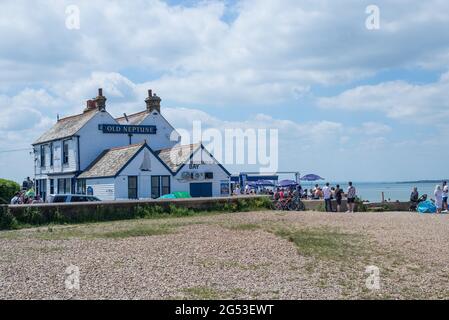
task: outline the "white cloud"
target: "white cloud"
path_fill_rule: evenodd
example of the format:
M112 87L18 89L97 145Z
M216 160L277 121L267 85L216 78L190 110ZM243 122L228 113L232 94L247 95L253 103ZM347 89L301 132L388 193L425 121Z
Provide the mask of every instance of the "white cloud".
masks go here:
M400 120L405 122L426 123L440 123L449 121L449 72L442 75L437 82L426 84L413 84L403 81L395 81L382 83L375 85L360 86L346 91L337 96L318 99L318 105L324 108L336 108L353 111L361 111L380 112L391 118Z
M180 5L172 6L157 0L137 0L124 5L122 1L40 1L32 3L20 1L2 1L0 37L2 39L0 65L1 69L0 82L7 86L25 81L29 84L54 85L70 79L76 81L89 75L94 70L120 73L124 70L138 69L154 80L148 82L166 97L169 92L174 101L185 103L206 103L211 106L229 103L237 100L248 105L273 104L302 97L315 84L333 84L352 81L392 67L414 67L441 68L449 63L449 35L446 31L449 23L449 2L435 0L423 2L416 0L407 3L407 11L402 2L378 1L381 12L381 30L369 31L364 27L366 1L359 2L347 1L246 0L238 2L230 8L224 2L214 1L203 2L187 7ZM79 5L81 17L81 30L69 30L65 28L65 7L69 4ZM228 11L235 13L235 19L226 23L223 18Z

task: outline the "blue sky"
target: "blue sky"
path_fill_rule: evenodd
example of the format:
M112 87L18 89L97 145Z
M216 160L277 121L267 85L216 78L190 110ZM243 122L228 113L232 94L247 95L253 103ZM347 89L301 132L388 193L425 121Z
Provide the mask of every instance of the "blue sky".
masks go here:
M4 0L0 4L0 160L0 176L20 181L24 176L33 174L30 150L10 151L29 148L32 141L53 124L57 114L63 116L81 112L86 100L94 96L98 87L103 87L108 100L108 110L115 115L142 110L147 89L152 88L162 99L162 112L177 127L190 129L192 120L202 120L205 125L213 127L271 128L279 130L279 170L296 170L302 173L317 173L331 180L386 181L447 178L449 101L449 2L439 0L343 1L321 0L182 1L134 0L124 5L122 1L19 1ZM380 10L380 29L368 30L365 26L366 6L376 4ZM80 15L80 29L70 30L65 27L67 5L77 5ZM258 168L247 166L231 166L230 171Z

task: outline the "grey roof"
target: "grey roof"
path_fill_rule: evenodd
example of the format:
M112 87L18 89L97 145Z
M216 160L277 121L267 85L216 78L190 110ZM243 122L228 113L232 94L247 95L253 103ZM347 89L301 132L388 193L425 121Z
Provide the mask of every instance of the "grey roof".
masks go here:
M169 167L172 172L177 172L180 167L188 161L191 156L197 149L201 147L200 142L195 144L191 144L178 146L171 148L162 149L155 152L164 163Z
M150 113L146 110L134 114L128 115L127 116L128 120L127 122L125 117L116 118L116 121L120 123L120 124L139 125Z
M37 139L33 144L33 145L64 138L73 136L91 119L95 116L98 110L91 110L77 115L71 116L58 120L56 124Z
M97 159L77 178L89 178L108 177L112 177L117 175L120 171L146 143L140 143L138 144L129 145L122 147L118 147L109 149L102 152Z

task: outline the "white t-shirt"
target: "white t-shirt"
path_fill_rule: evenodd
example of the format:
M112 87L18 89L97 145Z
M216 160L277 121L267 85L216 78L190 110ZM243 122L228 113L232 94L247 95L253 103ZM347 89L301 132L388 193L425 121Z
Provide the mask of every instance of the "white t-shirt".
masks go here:
M326 186L323 189L323 195L324 199L330 199L331 197L331 191L330 187Z

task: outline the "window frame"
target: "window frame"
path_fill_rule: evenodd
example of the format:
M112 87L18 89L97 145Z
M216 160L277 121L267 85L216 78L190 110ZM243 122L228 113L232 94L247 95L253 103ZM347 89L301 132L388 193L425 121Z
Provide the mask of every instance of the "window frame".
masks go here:
M170 176L168 175L164 175L160 176L160 192L161 196L172 193L171 192L171 183ZM166 186L164 186L163 182L164 178L167 178L168 180L168 185ZM168 189L168 190L165 194L164 192L164 188Z
M45 149L45 145L40 145L40 166L41 168L45 168L46 166L46 162Z
M62 143L62 164L64 165L68 165L69 163L69 143L68 145L69 140L63 140ZM66 146L67 148L67 153L66 150Z
M55 194L54 189L55 191L54 186L55 188L54 184L54 180L56 179L51 179L53 178L49 179L49 188L50 194Z
M54 153L53 142L49 144L50 152L50 167L53 167L54 165Z
M128 199L138 199L138 176L134 176L136 175L132 176L128 176ZM132 189L130 186L130 181L131 179L135 179L135 188L134 187ZM135 189L135 193L135 197L131 197L131 190L133 190Z
M151 178L151 197L152 199L156 199L160 197L161 195L161 180L159 175L152 175ZM157 181L157 185L156 187L153 183L153 179L156 179ZM157 196L152 196L155 195L156 195L153 191L157 189Z

